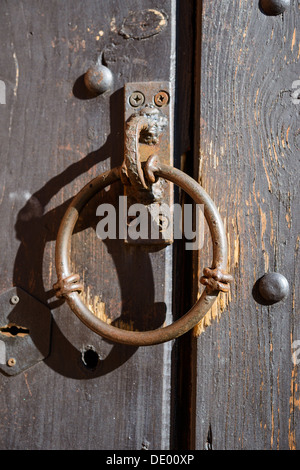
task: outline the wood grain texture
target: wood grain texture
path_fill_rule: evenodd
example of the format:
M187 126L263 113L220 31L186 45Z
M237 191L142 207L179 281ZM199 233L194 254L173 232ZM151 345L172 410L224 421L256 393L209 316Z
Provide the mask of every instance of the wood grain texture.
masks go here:
M124 22L134 12L157 9L157 3L151 0L109 1L37 0L30 2L2 1L0 24L0 79L7 84L7 105L0 108L1 161L0 194L1 237L1 265L0 288L2 292L14 285L18 285L51 307L53 315L52 345L51 354L44 362L13 378L0 376L0 406L1 412L0 449L164 449L170 446L171 372L171 344L137 349L108 343L84 327L66 305L55 299L52 286L56 279L54 264L54 245L59 224L71 198L92 178L111 167L121 164L123 157L123 104L122 87L127 81L174 80L175 47L174 42L175 1L163 2L164 27L142 39L136 26L135 39L119 34ZM93 200L83 213L74 235L73 252L74 267L84 281L86 302L95 309L96 314L126 328L154 328L171 319L170 303L172 292L172 250L137 249L112 242L100 243L95 234L97 205L102 201L114 203L122 188L117 185ZM108 67L115 74L113 91L90 100L83 86L83 75L102 50ZM82 352L92 346L100 356L99 364L93 372L82 364Z
M229 269L235 280L228 298L223 296L203 324L195 330L194 351L194 441L191 445L198 449L297 449L300 445L299 366L292 364L293 341L300 339L299 297L299 119L300 105L291 101L293 82L299 79L300 25L298 2L294 2L290 10L277 17L265 16L258 7L258 1L204 2L198 2L198 104L196 108L198 123L195 145L196 173L201 183L217 204L228 234L229 254ZM276 271L285 275L290 284L290 294L286 300L272 306L265 306L255 301L253 288L257 280L267 271ZM209 242L209 236L198 260L199 273L208 262Z

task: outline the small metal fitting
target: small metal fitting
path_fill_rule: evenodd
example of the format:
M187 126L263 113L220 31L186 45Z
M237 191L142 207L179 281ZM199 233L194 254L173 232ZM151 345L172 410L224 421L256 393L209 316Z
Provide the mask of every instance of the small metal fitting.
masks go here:
M129 98L129 103L130 101L131 106L135 107L139 107L143 105L145 101L145 98L142 92L136 91L137 92L133 92Z
M159 107L162 107L167 105L169 101L169 95L168 93L164 91L161 91L155 95L154 100L155 104Z
M16 359L14 358L9 358L7 362L7 365L10 367L14 367L16 364Z
M10 302L12 305L16 305L19 301L20 300L18 296L17 295L13 295L10 300Z
M103 93L112 89L113 83L113 75L110 69L102 63L103 54L101 53L96 63L88 69L84 76L84 82L87 88L92 94L97 95L103 94Z

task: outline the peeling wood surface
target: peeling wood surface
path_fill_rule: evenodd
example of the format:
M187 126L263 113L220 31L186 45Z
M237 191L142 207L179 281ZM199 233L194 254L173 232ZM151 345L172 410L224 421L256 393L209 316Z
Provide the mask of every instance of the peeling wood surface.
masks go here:
M212 310L194 332L194 389L193 402L194 430L193 447L200 449L300 449L300 407L299 366L292 362L293 342L300 339L299 304L299 171L299 123L300 105L292 102L291 97L295 87L294 82L299 79L300 33L300 20L298 2L294 2L290 10L276 17L266 16L259 10L257 1L229 1L212 2L205 0L199 3L197 23L199 27L197 69L199 74L196 116L199 130L196 134L195 172L204 188L212 197L219 208L228 235L229 253L229 272L234 275L235 281L228 297L222 295ZM263 306L255 302L253 288L257 280L267 271L277 271L288 279L291 293L286 300L272 306ZM210 241L208 236L207 243L198 260L199 271L195 283L196 288L200 272L209 260Z
M120 34L127 38L127 39L131 38L140 40L153 36L160 33L168 24L168 19L166 14L162 11L155 9L148 9L146 10L139 10L131 13L124 21L120 30Z
M127 81L174 80L174 39L175 1L163 1L163 11L157 23L158 13L146 17L148 34L134 39L135 34L124 37L122 30L135 11L137 18L140 11L158 12L158 3L151 0L107 1L57 1L35 0L30 2L2 1L0 24L0 79L6 83L6 105L0 108L1 160L0 190L1 242L1 265L0 288L3 292L16 284L53 309L52 352L46 360L14 378L0 375L0 449L164 449L170 446L171 380L171 344L139 349L108 343L84 327L66 305L55 299L52 286L56 279L54 264L54 245L59 224L72 197L90 180L103 171L121 164L123 156L122 88ZM100 318L130 329L154 328L171 319L172 250L151 250L127 246L113 242L101 243L95 235L96 208L101 201L114 203L122 188L116 185L91 202L83 213L75 231L73 249L73 262L85 285L85 300ZM114 90L91 100L83 86L83 75L102 51L107 65L114 73ZM101 359L94 371L84 366L82 358L86 350L97 352Z

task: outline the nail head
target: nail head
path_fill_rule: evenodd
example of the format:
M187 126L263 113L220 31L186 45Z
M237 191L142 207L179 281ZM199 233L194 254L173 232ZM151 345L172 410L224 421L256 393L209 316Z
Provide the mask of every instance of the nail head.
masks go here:
M13 295L15 296L12 296L10 300L11 304L16 305L19 301L20 300L18 296L17 295Z
M105 92L111 89L113 82L113 75L109 68L102 64L98 63L91 67L90 67L84 76L84 82L89 91L97 95L103 94Z
M271 272L266 274L259 280L259 291L261 296L267 301L275 303L280 301L284 299L288 295L289 291L289 284L286 278L280 273Z

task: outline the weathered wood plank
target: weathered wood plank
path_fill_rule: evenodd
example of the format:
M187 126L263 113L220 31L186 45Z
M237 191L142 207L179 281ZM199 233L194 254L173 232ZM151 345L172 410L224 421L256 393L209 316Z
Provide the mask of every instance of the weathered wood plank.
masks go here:
M37 0L33 2L2 1L0 25L0 78L7 84L7 105L0 108L1 162L1 265L0 288L2 292L15 283L53 308L52 351L46 361L13 378L0 377L1 426L0 447L6 449L161 449L169 447L170 434L171 368L171 344L137 349L109 344L85 328L66 306L55 300L52 286L56 279L54 264L54 245L59 224L70 200L88 181L103 171L120 164L123 157L122 87L127 81L174 80L175 48L175 1L162 2L166 24L153 29L147 37L141 37L120 34L125 21L133 12L158 9L155 1L55 1ZM121 246L116 243L100 243L95 234L95 210L100 201L113 202L121 189L117 186L89 205L77 227L73 247L74 265L84 281L86 301L104 318L118 319L119 325L131 328L153 328L171 320L172 270L172 249L158 251ZM114 90L95 99L88 99L82 85L82 76L103 49L105 61L114 74ZM96 370L88 370L82 362L82 352L91 345L101 358Z
M299 78L299 14L297 2L282 15L274 17L263 15L256 1L209 2L199 2L198 23L201 33L198 39L199 106L195 156L199 179L218 206L228 234L229 252L229 270L236 279L228 297L222 295L216 307L195 330L195 364L194 401L195 427L194 444L196 448L231 449L299 449L300 441L299 375L297 366L292 363L292 343L300 338L298 295L299 291L299 198L299 105L291 101L293 82ZM263 306L256 302L252 294L253 285L267 271L278 271L288 278L291 290L287 300L272 306ZM200 254L199 271L210 262L206 255L210 242L207 236L207 244Z

